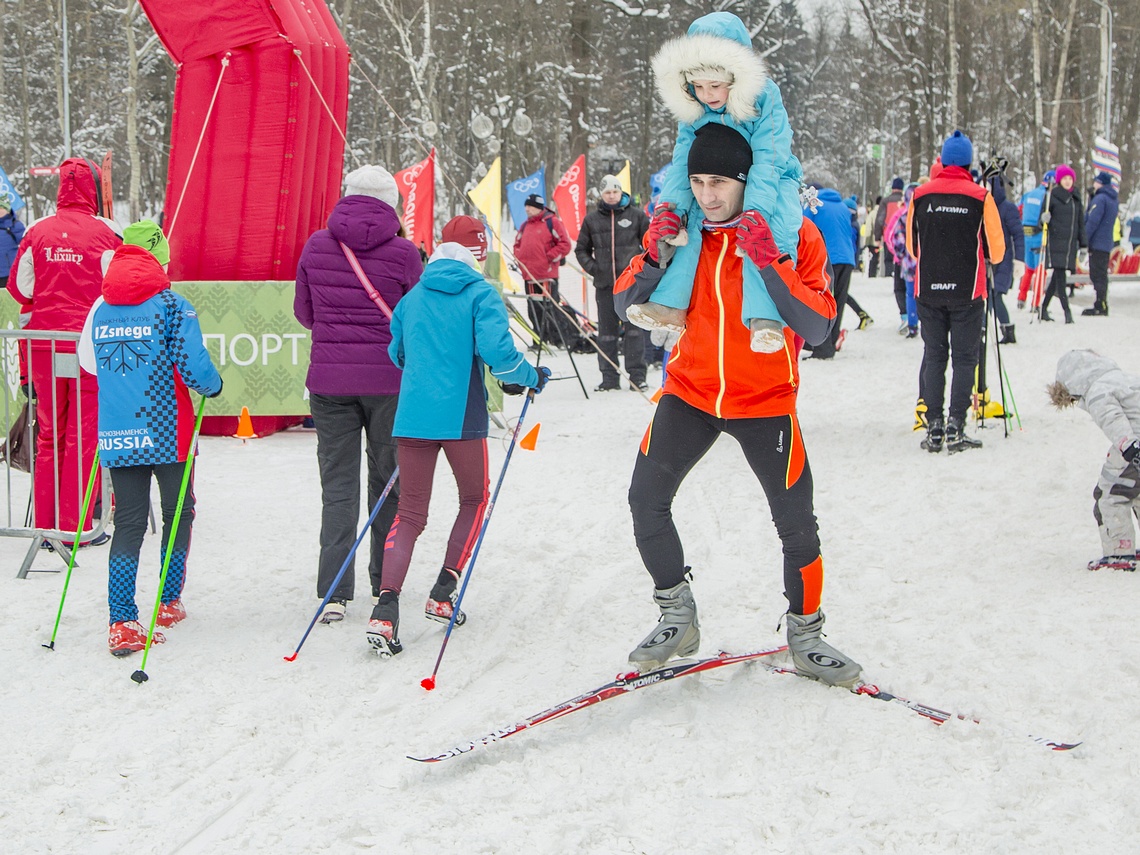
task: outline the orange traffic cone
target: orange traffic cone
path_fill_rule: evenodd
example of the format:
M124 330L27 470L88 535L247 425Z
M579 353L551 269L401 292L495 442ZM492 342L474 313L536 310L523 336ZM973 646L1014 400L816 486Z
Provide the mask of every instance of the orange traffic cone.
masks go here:
M524 437L519 443L520 447L526 450L531 451L535 450L536 443L541 425L541 423L536 423L533 427Z
M243 406L239 418L237 432L232 436L244 440L259 437L253 430L252 421L249 412L248 407Z

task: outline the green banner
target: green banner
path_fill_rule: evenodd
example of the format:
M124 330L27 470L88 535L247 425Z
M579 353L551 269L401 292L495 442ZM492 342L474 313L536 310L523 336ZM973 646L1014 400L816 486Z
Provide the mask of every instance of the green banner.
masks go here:
M237 415L245 405L252 415L302 415L310 412L304 385L310 357L310 334L293 315L294 281L229 281L225 282L175 282L173 287L193 304L197 312L207 348L223 379L223 394L207 403L206 415Z
M293 315L294 281L174 282L174 289L188 298L197 311L207 348L223 379L223 394L207 402L206 415L237 415L244 405L252 415L305 415L310 411L304 387L310 354L310 336ZM5 360L7 390L13 405L21 407L24 399L15 400L18 389L18 365L16 342L8 343L9 358ZM6 296L0 298L0 329L18 329L18 304Z
M305 382L310 361L310 333L293 317L294 281L284 281L262 281L182 282L173 284L174 289L185 296L196 308L207 348L224 381L223 394L207 402L206 415L238 415L244 405L253 416L304 415L309 413ZM16 341L7 343L8 358L4 360L9 399L18 412L24 401L22 394L17 401L19 383ZM18 329L18 306L14 300L0 296L0 329ZM488 377L491 411L502 410L500 386Z

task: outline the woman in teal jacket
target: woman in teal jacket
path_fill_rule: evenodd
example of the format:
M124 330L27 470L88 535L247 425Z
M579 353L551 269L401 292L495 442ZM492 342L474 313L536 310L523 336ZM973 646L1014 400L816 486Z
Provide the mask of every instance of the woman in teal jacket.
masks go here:
M456 478L460 509L452 528L443 567L426 603L425 616L445 623L451 620L457 584L477 537L488 499L487 437L489 424L484 376L486 366L499 382L542 390L550 369L536 370L514 346L502 297L478 270L485 253L486 241L482 223L471 217L457 217L446 226L440 243L416 286L397 304L391 322L390 358L403 371L393 433L396 439L401 488L398 512L387 539L379 601L371 618L367 638L381 655L400 653L398 600L416 541L426 524L436 462L442 450ZM464 622L460 612L455 623Z

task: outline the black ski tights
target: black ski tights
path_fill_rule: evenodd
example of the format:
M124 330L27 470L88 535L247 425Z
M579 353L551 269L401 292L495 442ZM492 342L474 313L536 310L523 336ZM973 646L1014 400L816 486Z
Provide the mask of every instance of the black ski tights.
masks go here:
M813 481L795 416L723 420L693 407L672 394L663 396L638 455L629 492L635 538L644 563L659 590L671 588L686 578L683 549L672 516L671 505L682 481L723 432L738 440L748 463L765 492L782 547L785 594L793 613L808 614L818 611L823 574L817 524L813 509ZM724 505L720 510L730 519L736 519L735 509ZM739 526L745 530L754 524L741 520Z

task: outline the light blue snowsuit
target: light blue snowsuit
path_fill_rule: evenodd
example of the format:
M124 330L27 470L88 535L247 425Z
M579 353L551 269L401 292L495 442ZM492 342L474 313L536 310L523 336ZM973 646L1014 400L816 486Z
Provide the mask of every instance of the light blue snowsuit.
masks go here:
M703 215L688 182L688 155L697 130L713 121L738 130L749 143L754 158L745 187L743 210L757 210L765 219L781 252L796 258L802 215L799 190L803 175L799 161L791 152L792 132L778 86L766 74L763 62L752 48L747 29L737 16L721 11L701 17L690 26L687 36L666 44L653 61L658 88L668 107L679 120L672 163L666 174L660 202L672 204L679 215L687 216L688 243L678 248L651 300L678 309L688 308L700 250ZM685 75L699 79L701 67L725 69L734 76L728 104L713 111L697 100ZM752 260L744 259L743 320L746 325L751 317L782 321ZM742 93L759 93L742 101Z

